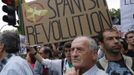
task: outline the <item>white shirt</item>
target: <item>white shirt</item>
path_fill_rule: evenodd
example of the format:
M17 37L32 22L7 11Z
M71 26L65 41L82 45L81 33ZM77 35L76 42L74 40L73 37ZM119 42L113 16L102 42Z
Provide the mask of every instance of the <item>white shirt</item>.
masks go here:
M71 71L73 66L69 66L69 61L68 63L67 59L64 59L64 66L63 71L63 75L66 75L66 72Z
M0 73L0 75L33 75L33 73L32 69L26 60L20 57L21 56L16 56L14 55L7 61L6 65L5 65Z
M47 59L43 59L43 61L41 63L48 67L50 69L58 72L58 75L62 75L62 74L61 70L63 69L63 72L66 67L66 72L69 68L65 66L69 65L67 64L66 63L66 59L64 59L64 61L63 68L61 68L62 66L61 67L62 60L60 59L53 60Z
M81 75L109 75L104 71L100 70L95 64L94 66L84 73Z
M47 59L43 59L43 61L41 63L50 69L53 70L57 71L59 75L62 75L61 70L61 60L58 59L54 60Z

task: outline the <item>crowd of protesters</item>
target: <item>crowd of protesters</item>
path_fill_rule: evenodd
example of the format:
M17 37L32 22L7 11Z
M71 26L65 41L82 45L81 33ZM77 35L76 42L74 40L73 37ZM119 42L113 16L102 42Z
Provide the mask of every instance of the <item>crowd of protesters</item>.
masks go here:
M25 59L24 57L22 58L19 54L20 47L20 43L19 34L15 32L8 31L2 32L0 34L0 75L134 75L134 31L129 31L126 33L124 38L122 38L119 34L118 30L114 29L110 28L112 29L107 29L99 33L98 34L97 38L93 38L89 36L80 36L76 37L73 41L68 41L60 43L45 45L40 47L36 46L31 46L27 45L26 50L27 48L27 53Z

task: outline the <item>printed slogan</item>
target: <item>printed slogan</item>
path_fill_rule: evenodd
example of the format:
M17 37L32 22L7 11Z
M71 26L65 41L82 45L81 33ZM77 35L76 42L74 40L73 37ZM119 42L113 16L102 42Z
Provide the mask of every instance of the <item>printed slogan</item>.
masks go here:
M124 34L129 31L133 31L132 30L134 31L134 0L122 0L121 3L121 9L120 7L121 11L121 30Z
M105 0L37 0L39 1L35 1L27 3L23 3L23 15L25 27L25 31L27 36L28 42L28 43L32 45L35 44L45 44L55 42L63 41L72 39L78 36L84 35L89 36L95 36L99 33L98 32L105 30L103 29L108 29L112 26L111 22L110 13L109 15L107 4Z

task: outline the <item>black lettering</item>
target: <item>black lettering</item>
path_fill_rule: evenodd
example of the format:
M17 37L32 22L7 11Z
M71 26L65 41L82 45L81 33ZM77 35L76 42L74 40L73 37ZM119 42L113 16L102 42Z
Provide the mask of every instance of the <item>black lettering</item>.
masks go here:
M53 16L50 16L49 19L52 19L56 17L56 11L51 5L50 0L48 0L48 6L53 12Z
M99 30L99 27L97 26L100 26L100 30L101 28L102 27L100 25L96 25L95 26L96 21L100 22L100 18L98 16L100 15L96 12L93 12L90 14L91 18L91 23L92 21L93 28L96 33L101 32L96 30ZM96 29L96 26L98 27ZM99 22L99 24L100 24L100 23Z
M38 38L39 36L37 35L41 35L40 34L37 29L38 29L38 27L42 25L38 24L36 25L34 25L35 32L36 44L43 44L43 42L39 42Z
M50 34L51 26L49 21L49 27L48 31L49 30L47 35L47 32L43 25L42 24L43 31L45 35L45 37L47 40L48 43L50 40Z
M81 34L82 35L83 35L83 31L81 21L80 17L85 15L82 15L84 14L80 15L73 16L74 19L77 18L79 23ZM73 21L74 21L74 20L73 19Z
M55 20L51 22L53 35L54 40L58 41L59 39L60 41L61 35L60 31L61 32L59 28L60 20ZM56 31L57 29L58 31L58 32ZM59 34L58 35L58 33L59 33Z
M91 26L90 25L90 21L87 13L86 16L87 20L90 33L91 35L92 33Z
M129 5L129 3L127 3L127 0L124 0L124 5Z
M103 2L104 4L103 5L106 6L107 6L106 1L107 0L96 0L96 4L99 9L100 7L100 2L104 1ZM101 8L102 6L102 5L101 3Z
M130 0L130 4L134 4L134 0Z
M105 14L100 11L99 12L100 19L102 23L102 27L104 28L103 24L104 26L103 22L104 24L104 22L108 24L107 25L111 28L112 27L112 23L110 17L110 13L109 15L108 9L106 9L106 13L108 18L106 20L106 16L103 15Z
M104 6L107 6L107 4L106 0L103 0Z
M80 0L75 1L77 0L73 0L75 4L81 13L82 9L80 4Z
M63 0L60 1L62 2L57 2L60 0L54 0L56 4L56 6L58 17L60 17L60 13L61 11L59 13L59 5L63 3Z
M34 42L35 43L36 43L36 39L34 38L36 38L34 33L34 29L33 26L26 26L26 29L27 33L26 31L27 35L28 42L31 46L30 37L31 36L33 36Z
M88 8L88 10L91 10L95 8L96 6L96 2L93 0L89 0L92 1L93 5L92 7Z
M82 1L83 8L85 12L86 10L86 9L85 5L84 0L80 0Z
M134 1L132 0L124 0L124 5L127 5L134 4Z
M68 3L70 2L68 0L64 0L63 11L63 16L65 16L65 12L67 11L65 11L67 7L68 7L72 15L73 13L74 15L74 10L72 5Z
M67 39L70 37L65 37L63 33L64 30L62 30L61 25L61 21L59 19L60 24L59 22L58 28L59 26L59 31L61 35L60 35L62 38L62 40Z
M73 17L72 16L73 23L73 27L70 28L69 25L70 25L67 18L66 17L67 26L70 38L71 37L72 38L77 36L76 28L75 25ZM74 30L74 34L73 36L72 34L73 32L70 31ZM70 30L71 28L72 30ZM73 28L74 29L72 29L72 28Z

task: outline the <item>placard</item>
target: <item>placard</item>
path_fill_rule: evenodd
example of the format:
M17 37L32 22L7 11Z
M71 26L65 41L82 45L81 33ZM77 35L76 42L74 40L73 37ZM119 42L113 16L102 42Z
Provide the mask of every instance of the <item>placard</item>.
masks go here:
M121 31L125 33L132 30L134 31L134 0L121 0L121 27L122 25Z
M111 19L109 13L106 1L104 0L38 0L36 1L35 1L27 3L23 3L23 17L25 26L25 30L29 44L33 45L34 44L45 44L55 42L64 41L73 39L78 36L84 35L89 36L96 36L98 33L99 32L105 29L108 29L112 27Z

